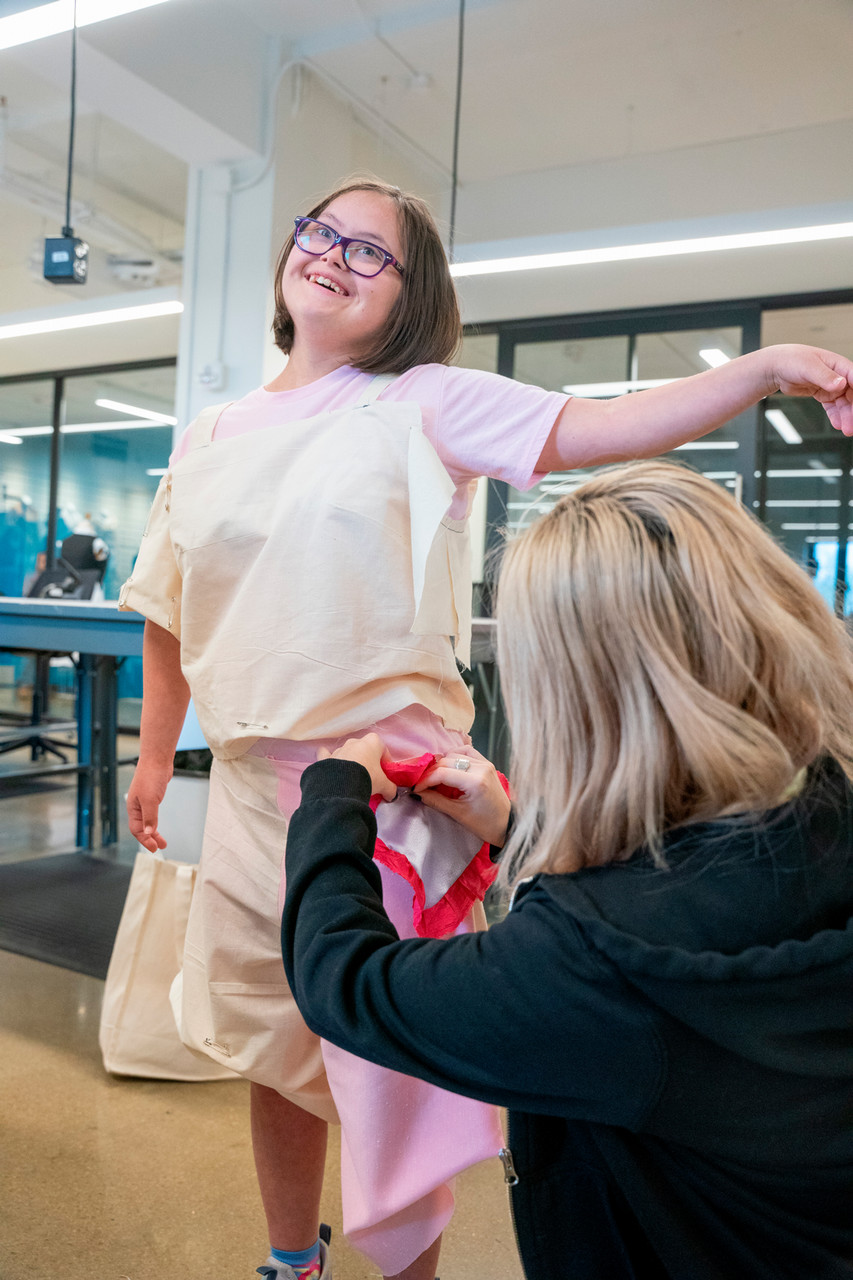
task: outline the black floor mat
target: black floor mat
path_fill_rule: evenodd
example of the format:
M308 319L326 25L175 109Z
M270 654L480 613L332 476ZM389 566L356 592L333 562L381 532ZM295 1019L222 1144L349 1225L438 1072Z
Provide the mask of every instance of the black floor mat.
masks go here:
M126 895L132 868L81 854L65 854L0 865L0 948L96 977L105 978L114 941Z

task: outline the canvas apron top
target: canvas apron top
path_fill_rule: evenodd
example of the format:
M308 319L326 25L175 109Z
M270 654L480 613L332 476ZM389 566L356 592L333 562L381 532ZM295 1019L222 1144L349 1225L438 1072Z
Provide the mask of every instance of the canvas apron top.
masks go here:
M206 409L191 425L190 449L161 480L134 570L121 591L119 607L138 610L180 638L182 663L203 732L214 754L225 760L241 755L260 738L305 740L351 733L418 702L440 717L448 729L469 730L474 708L455 661L470 662L471 577L467 522L446 515L456 487L422 430L420 407L414 403L386 403L377 398L391 379L380 376L354 406L219 441L212 436L223 405Z

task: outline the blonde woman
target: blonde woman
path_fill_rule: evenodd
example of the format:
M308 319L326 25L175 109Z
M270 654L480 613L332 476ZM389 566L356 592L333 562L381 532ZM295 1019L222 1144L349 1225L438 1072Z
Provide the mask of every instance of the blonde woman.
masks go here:
M502 1138L495 1109L381 1071L308 1033L283 977L277 893L286 831L305 765L357 735L378 731L398 761L465 750L475 709L458 665L469 658L471 577L467 524L478 477L491 476L523 489L553 470L666 451L729 420L776 389L820 401L834 430L853 435L853 361L829 351L795 344L767 347L680 381L604 402L573 397L450 364L462 333L459 308L439 230L422 199L375 179L347 181L296 217L275 266L274 338L287 361L276 378L230 404L207 407L185 430L159 486L132 575L121 590L120 605L146 615L139 759L128 793L129 829L152 852L167 846L158 821L189 696L214 757L203 849L179 978L172 992L183 1043L250 1080L253 1153L270 1237L265 1280L331 1280L331 1262L318 1222L329 1122L341 1126L342 1215L345 1234L388 1278L434 1280L442 1230L452 1215L454 1174L498 1153ZM398 833L383 899L400 932L439 937L485 925L481 901L495 869L469 833L459 827L435 855L438 815L402 800L379 817Z
M853 1276L853 660L848 639L806 576L726 491L686 469L650 461L603 471L575 490L508 548L499 589L499 657L513 741L514 826L503 853L501 875L514 892L511 910L489 933L440 941L400 941L382 909L372 851L371 793L386 788L378 737L353 742L307 770L287 843L283 949L288 980L310 1027L353 1052L469 1096L508 1107L514 1212L523 1265L530 1279L793 1280ZM507 830L508 804L489 764L469 749L467 770L445 756L422 789L423 800L500 846ZM453 802L430 788L450 781L463 793Z

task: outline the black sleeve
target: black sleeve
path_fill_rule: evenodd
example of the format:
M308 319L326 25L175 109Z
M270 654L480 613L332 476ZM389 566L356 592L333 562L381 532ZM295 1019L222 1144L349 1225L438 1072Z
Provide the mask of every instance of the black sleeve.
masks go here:
M286 976L307 1024L318 1034L357 1055L456 1092L511 1108L635 1127L661 1086L661 1055L646 1012L586 944L576 922L534 886L507 918L487 931L443 940L400 939L382 906L380 876L371 859L377 829L369 804L370 785L368 771L349 761L327 760L310 766L302 776L302 803L291 820L286 849L287 892L282 922L282 944Z

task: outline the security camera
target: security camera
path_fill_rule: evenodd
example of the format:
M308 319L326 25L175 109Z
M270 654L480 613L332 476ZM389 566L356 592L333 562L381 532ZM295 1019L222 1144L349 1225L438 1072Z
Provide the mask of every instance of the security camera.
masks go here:
M68 234L60 237L46 238L45 245L43 274L45 279L56 284L85 284L87 280L89 245L80 238Z

